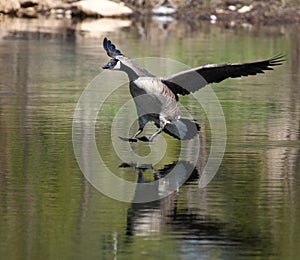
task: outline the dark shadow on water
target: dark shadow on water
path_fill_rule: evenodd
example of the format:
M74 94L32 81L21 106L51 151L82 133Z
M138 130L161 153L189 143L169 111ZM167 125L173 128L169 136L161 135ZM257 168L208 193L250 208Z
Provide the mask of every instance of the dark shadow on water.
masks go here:
M170 236L184 244L190 245L198 247L199 252L206 253L202 251L209 247L221 246L227 249L224 249L225 254L236 254L250 256L272 255L269 245L270 238L258 234L250 235L237 227L235 228L229 223L224 222L206 212L201 213L190 210L186 204L181 202L179 189L170 195L160 200L146 203L132 203L127 213L126 244L132 244L134 237L149 236L156 234L166 235L166 237ZM187 180L180 189L194 186L198 184L199 178L199 173L197 168L191 169L192 165L186 161L179 161L166 165L162 168L156 169L151 165L144 165L137 167L137 165L124 163L119 166L123 168L132 168L137 174L137 183L145 183L144 173L149 170L153 175L153 180L162 180L164 176L171 172L177 164L184 166L183 175L187 172L192 172ZM143 196L142 191L137 188L135 196ZM234 253L228 252L228 247L235 247ZM164 188L157 186L157 192Z
M135 235L135 229L141 219L149 214L154 214L158 213L159 217L163 224L164 224L170 221L176 211L176 205L179 188L178 186L178 190L164 199L146 203L132 203L132 204L128 211L127 220L127 235L131 236ZM174 169L177 164L183 166L182 171L182 175L190 174L186 182L198 179L198 172L196 168L193 169L193 165L188 162L184 161L178 161L171 164L166 165L160 169L156 169L150 164L138 166L135 164L130 164L124 163L119 166L125 168L131 167L136 171L137 175L137 183L145 183L144 174L145 170L149 170L152 172L154 181L161 180ZM137 187L133 201L135 201L136 197L143 196L144 191L137 186ZM157 190L153 192L160 193L163 189L164 182L157 182L160 184L155 186ZM162 212L157 211L163 208Z

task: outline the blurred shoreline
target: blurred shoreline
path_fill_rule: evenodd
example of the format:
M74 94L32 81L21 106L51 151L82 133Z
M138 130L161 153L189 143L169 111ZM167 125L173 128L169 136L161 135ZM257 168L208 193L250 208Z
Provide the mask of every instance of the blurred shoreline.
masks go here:
M86 0L82 1L74 0L12 0L8 1L4 0L0 0L0 18L2 22L3 16L38 19L42 17L53 17L57 19L61 19L66 18L70 19L105 18L142 18L154 16L158 16L167 17L171 19L192 20L206 20L214 22L219 21L227 21L244 22L253 24L257 23L270 24L281 24L300 23L300 3L296 0L277 0L261 1L257 0L247 1L242 0L238 1L231 0L229 1L198 1L194 0L186 1L169 0L163 1L156 0L148 1L137 1L127 0L123 2L110 1L106 0Z
M171 34L175 34L179 37L185 37L191 34L196 34L200 31L210 31L210 27L212 26L221 30L230 30L236 32L240 32L250 33L254 36L261 35L283 36L294 29L298 30L299 24L252 24L247 22L231 20L225 21L182 20L167 16L161 16L137 17L129 19L122 18L102 18L96 19L92 18L80 19L74 19L64 18L58 19L52 16L48 17L42 16L37 19L29 19L7 16L2 16L0 24L0 40L19 39L42 39L47 40L56 39L60 39L64 41L72 41L87 38L101 39L109 33L120 32L125 37L128 30L137 32L141 38L148 39L153 37L158 38L168 38Z

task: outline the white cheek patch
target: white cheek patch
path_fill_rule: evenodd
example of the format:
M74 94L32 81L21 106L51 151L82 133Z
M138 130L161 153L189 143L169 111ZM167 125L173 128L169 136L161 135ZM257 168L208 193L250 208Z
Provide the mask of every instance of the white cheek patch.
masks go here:
M121 67L121 63L119 60L117 63L113 68L113 70L119 70Z

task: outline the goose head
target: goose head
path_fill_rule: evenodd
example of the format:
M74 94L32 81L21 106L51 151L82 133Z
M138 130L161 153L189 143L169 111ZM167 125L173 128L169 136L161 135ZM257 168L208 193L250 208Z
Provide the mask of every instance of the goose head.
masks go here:
M121 68L121 62L117 59L116 58L112 58L106 65L102 66L103 69L116 70L120 70Z
M146 70L135 63L126 56L119 51L116 47L111 41L106 38L104 38L103 43L103 47L107 54L111 59L109 61L106 65L102 66L103 69L116 70L122 71L126 73L128 76L130 81L132 81L142 76L154 76L151 74Z

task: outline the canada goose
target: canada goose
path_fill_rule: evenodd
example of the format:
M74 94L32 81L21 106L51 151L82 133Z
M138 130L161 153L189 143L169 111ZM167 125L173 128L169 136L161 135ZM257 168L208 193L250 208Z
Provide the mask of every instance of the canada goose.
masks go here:
M272 66L281 65L284 60L282 54L269 59L255 62L230 64L209 64L181 72L166 78L156 77L121 53L110 40L104 37L103 46L108 56L112 58L102 69L119 70L125 72L129 78L130 93L134 99L137 111L139 124L139 128L135 134L130 138L120 138L134 143L138 140L151 142L159 134L163 131L177 139L186 140L193 138L198 132L200 128L196 122L186 119L181 119L178 104L178 95L186 95L196 91L210 83L217 83L229 78L233 78L264 73L264 70L273 70ZM143 131L145 124L152 120L159 129L148 138L144 137L138 138L138 135Z

